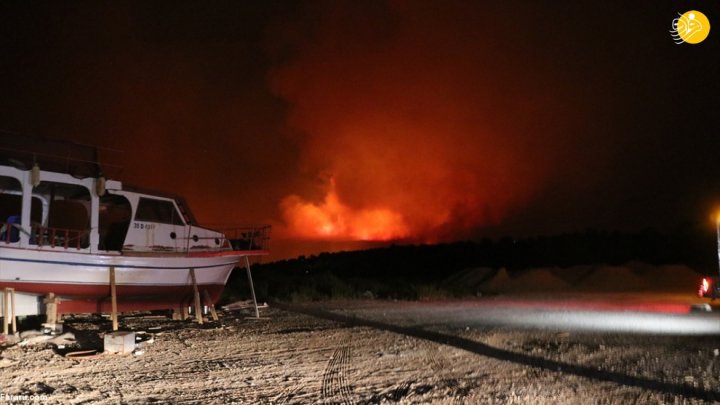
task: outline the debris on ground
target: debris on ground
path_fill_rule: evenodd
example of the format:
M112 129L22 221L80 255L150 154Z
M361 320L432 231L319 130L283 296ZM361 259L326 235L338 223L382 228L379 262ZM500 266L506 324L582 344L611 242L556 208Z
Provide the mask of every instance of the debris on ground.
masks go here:
M81 359L63 355L47 345L16 345L4 348L0 354L0 384L5 395L37 394L46 396L51 403L363 403L367 404L386 403L411 404L424 403L514 403L563 404L586 403L704 403L718 400L720 383L714 360L718 353L716 336L665 336L604 333L579 333L572 331L535 331L488 327L422 326L429 333L448 337L448 341L434 341L392 331L396 324L385 329L349 324L271 308L262 311L269 322L252 322L227 311L218 322L200 326L192 322L135 318L126 320L125 328L136 331L136 355L105 355L87 351ZM72 352L103 347L100 335L108 331L107 321L65 324L79 342ZM394 302L386 304L397 310L410 303Z

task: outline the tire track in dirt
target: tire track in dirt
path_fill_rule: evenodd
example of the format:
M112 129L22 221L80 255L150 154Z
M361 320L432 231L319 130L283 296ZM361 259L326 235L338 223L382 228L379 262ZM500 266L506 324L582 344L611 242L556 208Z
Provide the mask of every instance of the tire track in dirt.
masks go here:
M459 336L410 326L405 326L340 314L317 308L296 306L280 303L273 304L281 309L354 326L362 326L395 333L409 337L437 343L457 348L483 356L506 362L567 375L572 375L599 381L608 382L657 392L662 394L667 393L681 396L687 399L697 399L710 402L720 401L720 390L714 387L707 388L691 385L686 382L668 381L651 376L634 375L623 372L546 358L540 355L514 352L510 350L489 346L484 343Z
M351 354L351 349L347 346L336 349L329 361L324 371L321 392L323 400L330 404L337 404L350 405L353 403L352 398L352 390L347 381Z

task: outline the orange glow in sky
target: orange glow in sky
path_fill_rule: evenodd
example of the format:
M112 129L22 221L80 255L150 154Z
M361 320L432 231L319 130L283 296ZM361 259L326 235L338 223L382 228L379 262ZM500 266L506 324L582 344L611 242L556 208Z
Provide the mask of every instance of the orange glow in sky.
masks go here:
M542 87L520 80L497 80L496 75L518 67L515 63L496 68L495 55L465 36L475 31L475 21L454 18L463 10L448 9L446 18L437 18L435 9L408 10L401 4L390 7L400 17L411 11L413 18L397 18L388 32L363 24L365 19L347 21L353 28L348 30L331 8L312 19L313 35L299 36L291 29L287 40L297 52L294 58L270 71L270 81L275 94L289 103L287 125L299 149L299 180L282 200L279 207L288 235L296 239L441 241L462 238L480 228L494 226L514 212L523 209L549 178L551 165L563 150L552 145L564 126L556 120L566 112ZM329 175L333 178L319 196L316 181ZM538 136L538 121L547 129ZM437 31L453 33L449 37L436 35Z

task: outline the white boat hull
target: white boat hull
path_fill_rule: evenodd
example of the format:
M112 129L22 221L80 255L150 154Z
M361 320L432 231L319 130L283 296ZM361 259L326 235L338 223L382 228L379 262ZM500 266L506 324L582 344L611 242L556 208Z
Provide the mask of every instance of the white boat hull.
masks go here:
M110 268L114 266L119 310L124 311L145 309L178 308L191 301L193 290L190 269L194 269L198 288L208 292L213 303L218 300L233 268L246 255L241 252L226 252L222 254L186 255L134 255L112 254L100 255L66 250L40 249L36 250L0 247L0 288L12 287L19 293L43 296L51 291L62 300L58 307L58 313L97 312L106 312L110 304Z

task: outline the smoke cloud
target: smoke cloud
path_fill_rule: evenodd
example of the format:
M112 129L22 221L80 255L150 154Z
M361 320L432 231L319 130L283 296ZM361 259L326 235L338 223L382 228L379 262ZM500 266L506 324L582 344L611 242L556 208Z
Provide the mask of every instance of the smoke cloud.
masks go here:
M544 65L536 63L531 70L515 51L519 43L487 23L487 15L481 10L468 10L467 3L437 7L419 2L358 4L315 3L302 11L303 18L283 23L283 32L274 32L275 57L284 60L270 73L273 90L290 104L288 123L301 150L303 176L316 180L286 196L280 204L288 235L303 238L347 240L377 240L406 239L432 241L460 238L480 228L498 224L512 212L523 208L542 188L562 150L553 139L562 131L563 105L547 95L546 88L556 84Z

